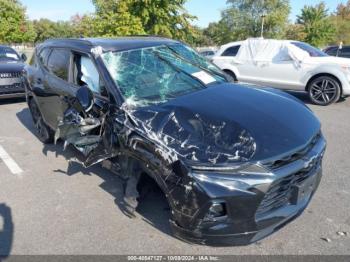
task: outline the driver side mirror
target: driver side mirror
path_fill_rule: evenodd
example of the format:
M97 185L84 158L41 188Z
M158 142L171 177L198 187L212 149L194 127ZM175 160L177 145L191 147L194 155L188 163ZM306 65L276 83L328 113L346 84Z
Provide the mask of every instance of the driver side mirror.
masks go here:
M25 63L27 61L27 57L24 53L22 55L21 53L21 58Z
M81 109L85 112L89 112L92 107L94 103L94 97L92 92L88 87L87 85L83 85L85 86L81 86L77 91L76 96L77 101L81 107Z

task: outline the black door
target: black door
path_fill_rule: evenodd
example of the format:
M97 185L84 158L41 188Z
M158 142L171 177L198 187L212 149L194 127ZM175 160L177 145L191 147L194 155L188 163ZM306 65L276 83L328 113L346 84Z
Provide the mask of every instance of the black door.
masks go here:
M94 61L89 55L73 52L71 57L68 78L67 90L61 89L59 110L60 114L55 114L58 120L56 124L57 128L56 135L56 139L64 139L66 145L71 144L77 148L85 157L85 165L88 166L95 164L103 160L114 156L118 149L118 142L114 133L114 120L113 116L116 108L110 101L108 92L106 88ZM93 102L91 107L85 110L81 107L75 106L78 100L76 96L77 91L83 87L88 88L93 95Z
M50 77L48 71L47 65L48 59L52 50L49 48L43 48L37 55L36 63L32 64L35 66L29 68L33 71L29 75L30 78L29 81L31 83L31 87L35 95L36 102L46 123L47 119L50 114L46 111L50 109L50 100L52 100L49 96L56 96L56 94L52 92L51 88L49 86L47 81Z
M66 104L62 102L66 99L74 97L74 90L72 86L69 82L69 72L71 61L71 54L70 50L66 49L52 49L47 62L47 69L43 79L41 79L43 86L43 91L40 95L36 94L37 95L40 109L46 123L54 130L56 130L59 119L61 119L66 109Z

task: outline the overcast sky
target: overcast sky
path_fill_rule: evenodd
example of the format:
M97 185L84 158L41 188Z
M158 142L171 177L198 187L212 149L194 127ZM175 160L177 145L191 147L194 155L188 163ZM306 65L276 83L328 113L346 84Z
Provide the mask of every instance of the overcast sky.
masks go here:
M30 19L48 18L55 21L60 20L68 20L72 16L78 13L81 14L93 12L94 8L90 0L63 0L55 1L45 0L47 1L39 0L22 0L22 2L27 8L27 13ZM226 0L188 0L186 7L191 14L196 15L199 19L194 23L202 27L206 27L211 22L218 21L220 18L220 13L226 6ZM293 22L300 11L304 5L313 5L319 3L321 0L291 0L292 12L290 18ZM334 11L336 7L339 3L345 3L345 0L325 0L325 2L330 11Z

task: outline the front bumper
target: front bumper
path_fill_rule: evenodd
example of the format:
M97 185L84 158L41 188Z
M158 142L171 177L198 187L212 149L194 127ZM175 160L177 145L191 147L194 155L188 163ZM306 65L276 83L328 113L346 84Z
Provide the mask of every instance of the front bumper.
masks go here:
M171 226L175 236L188 242L213 246L246 245L257 241L275 232L300 215L307 206L318 187L322 176L322 160L326 145L325 141L322 136L317 143L300 159L295 160L266 174L252 174L248 175L236 174L232 175L204 174L196 175L191 197L196 198L189 200L200 208L194 213L185 215L181 212L175 210ZM218 217L208 216L209 209L215 203L222 203L225 207L225 215ZM182 210L191 204L184 202ZM208 179L209 177L218 179Z
M23 83L22 78L8 78L6 79L0 79L0 98L7 98L24 97L25 95L25 89Z

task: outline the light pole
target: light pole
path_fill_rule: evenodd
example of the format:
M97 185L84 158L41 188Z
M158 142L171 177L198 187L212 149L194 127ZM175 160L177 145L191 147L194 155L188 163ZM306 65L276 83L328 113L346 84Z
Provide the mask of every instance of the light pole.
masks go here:
M261 16L262 20L261 29L261 38L265 37L264 36L264 24L266 16L266 14L262 14Z
M265 0L261 0L262 15L261 16L262 20L261 29L261 38L265 37L264 36L264 24L266 16L265 11L264 13Z

